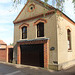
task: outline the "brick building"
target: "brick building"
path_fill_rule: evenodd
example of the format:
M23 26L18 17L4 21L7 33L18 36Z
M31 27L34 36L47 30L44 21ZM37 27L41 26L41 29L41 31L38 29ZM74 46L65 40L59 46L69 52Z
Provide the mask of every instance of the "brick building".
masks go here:
M7 59L7 45L4 41L0 40L0 61L5 61L6 63Z
M73 21L66 15L57 9L47 4L45 8L44 4L45 3L39 0L33 0L33 2L29 1L28 0L24 7L21 11L17 17L14 21L14 61L17 61L18 64L22 64L36 66L47 68L58 70L60 70L71 66L75 64L75 38L75 22ZM45 15L44 13L45 11Z
M13 60L13 46L9 46L11 45L7 46L7 44L2 40L0 40L0 61L5 62L12 62Z

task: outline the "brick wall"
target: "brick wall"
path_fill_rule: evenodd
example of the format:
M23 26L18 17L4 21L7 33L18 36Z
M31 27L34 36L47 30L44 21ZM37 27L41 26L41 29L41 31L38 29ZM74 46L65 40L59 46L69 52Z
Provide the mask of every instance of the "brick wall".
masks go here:
M7 52L6 51L8 50L4 49L0 49L0 61L5 61L6 63L7 57L6 59L7 55Z

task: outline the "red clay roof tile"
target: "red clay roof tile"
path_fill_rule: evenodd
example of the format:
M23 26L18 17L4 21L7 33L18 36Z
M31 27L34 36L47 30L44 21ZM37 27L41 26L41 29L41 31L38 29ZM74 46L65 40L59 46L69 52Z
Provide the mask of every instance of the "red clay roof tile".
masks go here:
M0 40L0 44L6 45L6 43L2 40Z

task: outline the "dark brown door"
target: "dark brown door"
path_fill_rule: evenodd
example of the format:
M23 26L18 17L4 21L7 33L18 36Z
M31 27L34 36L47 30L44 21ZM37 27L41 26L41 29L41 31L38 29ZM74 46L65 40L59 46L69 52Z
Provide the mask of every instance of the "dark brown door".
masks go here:
M44 49L43 44L32 44L30 45L21 45L21 64L30 65L35 66L44 67L44 52L43 49L44 51L43 47Z
M8 58L8 62L12 63L13 59L13 48L9 48L8 50L9 50Z

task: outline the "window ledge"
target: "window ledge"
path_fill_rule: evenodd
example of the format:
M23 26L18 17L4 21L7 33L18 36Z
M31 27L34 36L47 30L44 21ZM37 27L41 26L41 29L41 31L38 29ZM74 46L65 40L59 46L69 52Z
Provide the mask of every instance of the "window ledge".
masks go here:
M68 50L68 52L72 52L72 50Z
M35 37L38 38L47 38L45 36L43 37Z
M22 40L29 40L27 38L25 39L19 39Z

